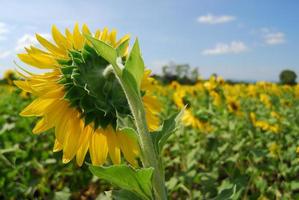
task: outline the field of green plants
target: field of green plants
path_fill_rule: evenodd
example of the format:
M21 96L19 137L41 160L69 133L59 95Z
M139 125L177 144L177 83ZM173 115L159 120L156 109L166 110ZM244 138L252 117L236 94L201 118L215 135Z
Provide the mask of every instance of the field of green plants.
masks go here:
M160 115L161 119L171 115L181 108L187 105L179 127L166 145L163 158L166 170L166 183L170 199L258 199L262 200L273 199L299 199L299 161L297 153L299 130L299 86L284 86L271 83L261 82L254 84L229 84L218 78L212 77L206 81L199 81L193 85L181 85L176 82L166 85L158 85L157 94L163 106L163 111ZM87 169L86 164L79 168L74 161L64 165L61 160L62 154L52 152L54 141L54 130L35 136L32 131L37 118L23 118L18 115L34 98L11 85L1 84L0 90L0 199L105 199L105 192L111 189L110 184L95 177Z

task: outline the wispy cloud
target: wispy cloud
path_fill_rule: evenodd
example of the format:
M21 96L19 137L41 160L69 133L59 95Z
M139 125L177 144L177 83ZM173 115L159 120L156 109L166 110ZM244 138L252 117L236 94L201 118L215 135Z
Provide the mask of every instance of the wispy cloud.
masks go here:
M269 32L264 35L264 42L269 45L276 45L285 43L286 39L285 38L285 34L282 32Z
M210 49L206 49L202 51L202 55L215 55L232 54L236 54L244 52L248 50L248 48L243 42L239 41L232 41L232 42L228 44L222 43L218 43L215 47Z
M197 20L199 23L208 24L221 24L230 22L235 20L236 18L235 16L225 15L218 16L210 14L206 14L208 15L199 16L197 19Z
M20 51L24 49L26 47L28 47L32 45L38 45L38 42L35 36L30 34L25 34L17 40L17 45L16 43L15 51ZM39 34L42 36L46 38L47 39L51 38L49 34Z
M1 22L0 23L0 40L5 40L6 39L6 35L9 31L9 29L5 23Z
M3 59L9 56L10 54L11 56L11 52L9 51L3 51L5 52L0 52L0 59Z

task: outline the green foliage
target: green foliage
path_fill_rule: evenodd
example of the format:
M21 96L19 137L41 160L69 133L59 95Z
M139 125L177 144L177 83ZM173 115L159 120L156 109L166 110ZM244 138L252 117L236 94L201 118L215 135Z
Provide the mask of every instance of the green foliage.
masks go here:
M19 116L19 112L33 100L29 99L22 99L20 96L20 91L14 87L4 86L0 86L0 177L0 199L64 199L68 196L75 199L85 196L91 198L95 196L100 189L110 189L106 186L100 186L100 182L96 181L96 188L93 184L92 176L86 166L79 168L75 164L71 163L67 165L62 164L60 153L53 153L52 150L54 143L54 135L52 131L38 135L33 135L32 130L34 123L33 118L23 118ZM88 188L94 188L95 192L87 194L86 191L91 190Z
M280 74L279 76L280 80L281 83L283 84L292 85L296 84L296 80L297 76L295 72L291 70L283 70Z
M136 81L137 89L140 90L140 87L144 72L144 64L143 60L141 56L141 52L139 47L139 43L137 39L136 40L131 51L129 56L125 64L125 68L124 70L128 71L134 78L132 79Z
M92 173L98 177L107 181L125 190L130 191L138 196L143 199L152 199L152 190L151 181L153 172L153 168L145 168L136 170L126 165L118 165L106 167L99 167L90 165L89 168ZM131 194L126 192L119 192L123 200L125 196L131 196Z
M257 96L249 96L245 85L225 86L225 94L235 94L240 102L240 114L227 112L225 103L218 106L213 105L213 100L206 89L197 89L195 94L190 88L188 96L191 102L191 108L207 109L212 116L207 122L214 128L208 132L206 128L200 129L188 127L183 127L170 137L165 146L164 156L166 163L166 178L168 190L171 199L227 199L220 196L233 194L233 190L226 190L236 188L232 199L299 199L298 187L299 159L295 149L299 146L298 138L299 130L298 118L299 114L298 86L292 87L274 85L263 85L256 87ZM279 125L279 132L274 132L254 127L249 115L250 112L255 112L258 120L263 120L270 124ZM166 108L164 116L168 116L177 110L170 99L166 98L162 101ZM265 106L259 99L259 94L267 94L272 103L270 107ZM277 144L277 149L272 154L270 146ZM279 118L271 116L273 111L279 114ZM214 91L222 90L218 85ZM233 86L237 91L230 90Z
M238 89L237 94L245 92L246 96L239 96L241 115L229 113L225 107L225 102L218 107L213 104L213 100L206 89L198 90L188 96L192 108L210 113L206 120L214 129L210 132L182 126L169 136L163 148L163 154L169 199L250 199L266 198L287 200L299 198L299 183L298 179L299 167L299 159L295 149L299 146L298 138L299 130L299 113L298 86L260 86L256 97L248 96L244 85L239 84L232 86L225 85L225 87L234 87ZM20 91L13 87L0 86L0 199L65 199L69 197L73 199L87 198L96 199L104 196L104 191L112 189L106 181L100 181L92 175L85 165L81 169L72 163L65 165L61 163L61 153L51 153L54 141L53 131L49 131L40 135L33 135L31 131L35 123L34 118L22 118L17 114L33 100L20 98ZM168 127L172 127L176 117L177 109L172 100L172 92L171 95L159 96L164 108L161 117L168 119L164 123L164 130ZM279 124L280 130L276 133L254 127L249 116L249 112L255 112L258 120L263 120L271 124ZM141 199L128 190L113 190L111 196L116 199ZM266 107L259 99L259 94L268 94L272 106ZM130 124L131 119L119 117L118 126L125 130L126 124ZM272 155L269 149L274 142L278 148ZM217 86L215 91L225 95L224 87ZM131 129L126 129L127 133L133 137L136 133ZM278 113L280 118L276 118L271 115L272 110ZM277 93L268 90L275 87L279 89Z
M181 119L182 113L183 115L184 110L174 114L169 118L163 122L163 124L161 129L162 130L156 131L151 134L155 149L158 155L162 152L163 148L163 147L167 141L167 140L177 129L179 125L179 123Z

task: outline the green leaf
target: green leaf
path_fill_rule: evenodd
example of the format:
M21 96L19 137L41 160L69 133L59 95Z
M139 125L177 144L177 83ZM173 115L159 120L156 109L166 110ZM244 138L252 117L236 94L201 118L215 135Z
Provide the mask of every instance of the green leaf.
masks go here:
M71 195L69 188L65 188L61 191L55 192L54 200L62 200L69 199Z
M118 186L122 189L130 191L134 193L140 197L140 198L147 199L151 199L152 195L152 180L153 168L148 168L138 169L136 170L128 166L124 165L116 165L107 167L99 166L94 166L90 165L89 170L96 176L109 182L114 185Z
M131 74L136 82L137 86L137 89L140 90L140 87L144 72L144 63L142 58L141 53L139 46L138 39L136 39L132 49L128 58L125 64L125 70Z
M96 39L89 35L85 35L86 39L90 41L93 46L98 54L111 64L114 66L116 66L117 52L114 48L103 41Z
M136 80L135 80L133 75L125 68L122 73L122 78L124 82L129 88L132 93L136 96L140 96L140 89L139 91L138 86Z
M115 127L119 130L123 130L122 129L130 127L131 128L135 128L134 121L133 117L130 115L124 115L120 113L116 112L117 118L117 127Z
M161 153L163 147L167 140L171 135L171 134L175 132L179 121L184 111L184 109L174 114L169 118L163 122L162 130L154 132L151 134L155 149L156 149L157 153Z
M116 200L142 200L142 198L141 198L137 195L132 192L125 190L116 190L112 191L112 198Z
M299 182L297 181L293 181L289 184L291 185L291 190L296 191L294 190L299 190Z
M222 190L220 193L214 200L221 200L225 199L229 200L230 199L234 199L234 197L236 193L236 185L233 186L233 187L226 189Z

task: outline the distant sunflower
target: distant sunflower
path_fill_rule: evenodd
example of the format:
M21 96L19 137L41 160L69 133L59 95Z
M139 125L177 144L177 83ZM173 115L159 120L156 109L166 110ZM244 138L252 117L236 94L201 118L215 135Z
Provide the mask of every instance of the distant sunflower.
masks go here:
M8 69L10 70L6 70L4 73L4 80L6 80L6 81L9 85L13 85L13 81L17 79L16 76L16 74L14 70Z
M233 96L235 97L231 96L228 96L226 100L227 100L227 107L229 112L231 113L235 113L235 114L240 116L241 115L242 115L241 111L241 107L240 102L237 98L238 97Z
M63 163L69 163L75 156L78 165L81 166L88 151L93 165L103 165L107 159L108 154L114 164L121 164L121 153L130 164L136 166L139 153L139 147L137 141L133 138L117 129L117 117L131 115L128 103L120 85L113 73L107 73L106 67L110 64L105 59L98 55L85 39L84 34L91 35L95 38L100 40L115 48L121 45L126 45L121 54L124 63L127 57L129 36L127 35L118 40L116 38L116 30L109 32L107 28L98 30L93 35L85 24L81 32L77 23L72 32L66 29L64 36L54 25L52 28L52 35L54 42L53 44L40 35L36 34L36 38L45 49L43 50L35 47L25 48L26 52L17 56L25 63L40 69L47 69L48 71L42 74L35 74L28 72L20 73L25 80L19 81L14 81L16 85L25 91L32 93L37 98L21 112L21 116L38 116L40 119L33 129L33 133L38 134L55 127L55 142L53 150L55 152L63 150ZM145 71L141 87L148 125L150 130L156 129L159 125L159 120L158 115L161 107L155 96L151 95L152 84L153 80L149 77L150 71Z
M198 108L194 107L194 106L191 101L193 99L188 98L190 94L186 94L188 93L182 88L178 89L173 95L173 100L177 107L180 109L186 108L184 111L182 118L182 122L185 126L190 127L201 130L201 131L210 132L212 131L212 127L209 123L209 117L207 113L200 110L202 109Z

